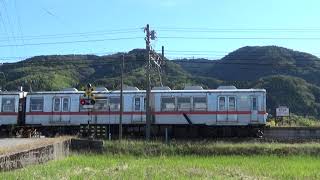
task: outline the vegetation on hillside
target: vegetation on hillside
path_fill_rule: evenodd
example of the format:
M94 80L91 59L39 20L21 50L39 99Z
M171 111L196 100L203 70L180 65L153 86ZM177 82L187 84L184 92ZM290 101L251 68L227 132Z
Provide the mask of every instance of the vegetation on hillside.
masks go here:
M166 60L160 72L164 86L168 86L172 89L181 89L187 85L201 85L205 88L216 88L220 85L234 85L239 88L265 88L267 91L267 102L268 112L274 115L275 108L281 105L287 105L294 114L305 116L315 116L320 117L320 70L320 59L310 54L299 52L284 48L273 46L265 46L263 47L244 47L232 52L220 60L208 60L204 59L186 60ZM9 90L16 90L18 86L23 86L26 91L53 90L57 90L68 87L74 87L82 89L86 83L91 83L97 86L104 86L111 90L119 89L120 81L120 65L122 56L121 52L116 54L103 56L87 55L64 55L38 56L15 63L6 63L0 66L0 80L2 89ZM124 81L126 85L133 86L144 89L146 84L145 79L145 50L141 49L135 49L125 54L125 77ZM159 72L153 67L152 76L152 86L160 86Z

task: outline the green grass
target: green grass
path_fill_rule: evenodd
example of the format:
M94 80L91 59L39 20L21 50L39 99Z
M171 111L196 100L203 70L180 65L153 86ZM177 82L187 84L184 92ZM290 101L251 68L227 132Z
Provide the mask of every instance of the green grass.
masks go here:
M0 179L320 179L320 173L319 169L320 165L320 157L304 156L260 156L167 156L147 157L127 155L98 155L89 154L85 155L74 155L62 160L56 161L52 161L44 165L31 166L24 169L2 173L0 175Z
M187 155L212 156L213 155L276 155L280 156L287 155L309 155L316 156L320 155L320 142L294 143L288 143L266 142L260 142L256 140L250 140L243 142L235 142L213 141L171 141L168 145L163 143L160 141L153 141L149 142L133 140L124 140L120 142L118 141L105 141L104 145L105 147L104 152L108 154L135 155L133 156L159 156L164 155L168 156Z
M65 159L56 161L52 161L42 165L36 165L13 171L0 173L0 179L320 179L320 143L315 142L290 144L271 142L260 142L253 140L242 142L206 141L171 141L168 145L158 141L154 141L148 142L136 140L125 140L121 141L105 141L104 148L102 154L73 154Z

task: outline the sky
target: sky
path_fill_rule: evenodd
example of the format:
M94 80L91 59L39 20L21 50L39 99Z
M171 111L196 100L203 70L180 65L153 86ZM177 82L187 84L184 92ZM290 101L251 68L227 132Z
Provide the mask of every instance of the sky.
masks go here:
M39 55L80 54L89 54L104 55L119 52L127 52L135 48L145 48L143 27L150 23L150 29L156 31L158 37L151 44L154 49L160 52L161 46L165 46L165 56L172 58L201 58L218 59L243 46L255 46L274 45L311 53L320 57L320 15L319 11L320 1L314 0L199 0L85 0L0 0L0 62L13 62Z

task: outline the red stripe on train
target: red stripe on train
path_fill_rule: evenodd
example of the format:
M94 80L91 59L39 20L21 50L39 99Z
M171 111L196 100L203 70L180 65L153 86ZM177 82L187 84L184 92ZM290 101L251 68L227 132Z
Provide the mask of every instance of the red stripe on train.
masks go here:
M16 112L0 112L0 116L16 116L19 114Z
M184 113L188 115L229 115L227 114L236 115L250 115L251 113L251 111L228 111L203 111L183 112L179 111L181 112L152 112L152 114L157 115L181 115ZM27 112L26 115L88 115L88 112ZM90 115L118 115L121 113L119 112L90 112ZM143 115L146 113L144 112L123 112L124 115ZM258 114L266 114L266 112L264 111L259 111Z
M88 115L88 113L89 112L27 112L26 115ZM118 115L121 113L119 112L90 112L89 114L96 115ZM123 112L124 115L138 115L145 114L144 112Z

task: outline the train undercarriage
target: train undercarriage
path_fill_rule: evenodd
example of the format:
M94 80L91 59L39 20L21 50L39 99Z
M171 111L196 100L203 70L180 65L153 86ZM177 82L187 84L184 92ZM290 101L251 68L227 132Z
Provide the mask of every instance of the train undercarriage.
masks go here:
M61 135L76 135L82 137L87 137L107 139L117 139L119 132L119 124L82 124L79 126L48 126L36 125L14 126L0 126L0 137L22 137L26 138L31 137L38 137L42 136L49 137L53 137ZM151 133L152 137L156 139L165 137L179 139L206 138L235 137L255 137L259 138L263 137L264 125L231 126L218 126L196 125L168 125L151 125ZM134 125L123 125L123 137L128 138L143 138L145 135L145 124L136 124Z

